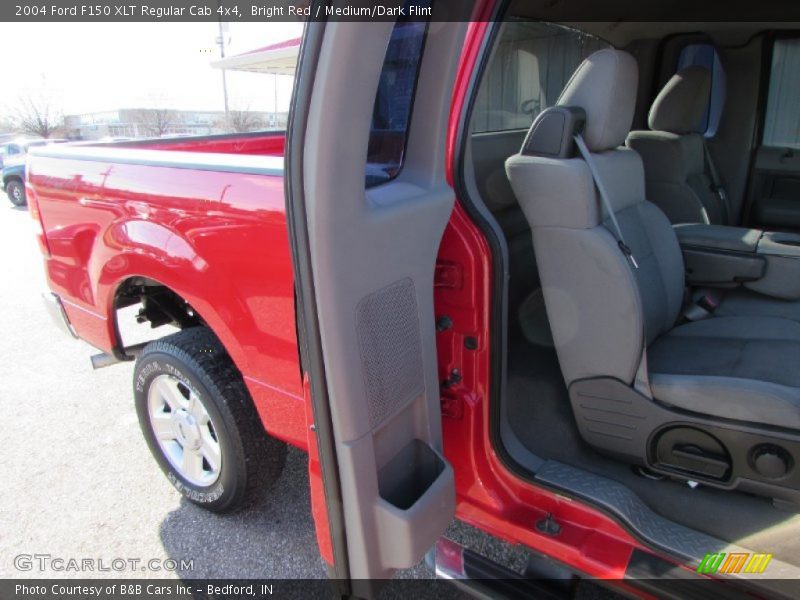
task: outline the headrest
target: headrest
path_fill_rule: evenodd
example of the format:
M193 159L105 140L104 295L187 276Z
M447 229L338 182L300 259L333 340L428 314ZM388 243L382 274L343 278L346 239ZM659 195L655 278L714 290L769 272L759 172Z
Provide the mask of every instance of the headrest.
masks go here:
M520 153L524 155L544 156L552 158L571 158L574 154L574 136L583 131L585 125L586 117L584 110L580 108L564 106L554 106L546 109L537 115L530 128L523 143Z
M597 152L615 148L623 144L632 124L638 84L638 67L636 61L628 52L612 49L603 49L592 54L581 63L568 82L555 105L583 108L586 115L586 123L583 136L590 151Z
M700 66L690 66L673 75L660 92L653 103L648 115L648 124L651 130L665 131L677 134L691 133L696 131L704 114L708 104L711 85L711 74L707 68Z

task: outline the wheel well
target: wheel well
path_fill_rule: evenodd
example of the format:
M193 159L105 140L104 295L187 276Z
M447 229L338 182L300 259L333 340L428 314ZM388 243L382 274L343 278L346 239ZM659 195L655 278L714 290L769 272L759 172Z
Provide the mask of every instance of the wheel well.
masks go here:
M184 298L168 287L154 280L143 277L132 277L122 282L117 289L114 300L113 315L119 349L125 348L123 333L126 339L130 336L141 337L129 331L139 325L149 324L151 330L167 325L169 330L158 335L148 335L148 342L173 332L176 328L180 330L200 325L205 325L205 321L201 317Z
M21 177L17 175L11 175L4 178L4 184L6 185L11 182L15 181L21 184L23 183L23 181Z

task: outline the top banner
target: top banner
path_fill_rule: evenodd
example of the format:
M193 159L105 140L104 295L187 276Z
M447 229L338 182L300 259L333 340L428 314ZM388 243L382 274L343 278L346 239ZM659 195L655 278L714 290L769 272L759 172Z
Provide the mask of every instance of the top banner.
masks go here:
M497 4L493 19L507 19L517 15L554 22L608 21L631 22L641 21L722 22L775 22L800 21L800 0L794 0L669 0L551 0L444 0L149 0L142 2L134 0L4 0L0 5L0 22L209 22L213 21L234 22L349 21L361 22L405 20L462 21L472 5L476 9ZM488 11L475 10L474 14L487 15Z

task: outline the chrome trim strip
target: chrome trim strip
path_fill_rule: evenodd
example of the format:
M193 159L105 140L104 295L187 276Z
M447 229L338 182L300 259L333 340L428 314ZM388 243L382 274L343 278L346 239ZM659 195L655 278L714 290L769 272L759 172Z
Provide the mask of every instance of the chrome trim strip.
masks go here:
M282 177L284 170L284 157L239 154L174 151L163 149L142 149L61 145L54 144L33 149L28 156L35 157L139 165L173 168L241 173Z

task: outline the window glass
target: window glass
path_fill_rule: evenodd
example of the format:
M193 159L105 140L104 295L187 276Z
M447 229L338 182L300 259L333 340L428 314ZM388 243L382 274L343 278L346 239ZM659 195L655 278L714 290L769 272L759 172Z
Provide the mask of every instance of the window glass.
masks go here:
M491 62L483 78L473 113L473 133L526 129L541 111L554 104L569 78L582 60L595 51L609 46L605 42L587 34L561 26L542 22L511 21L505 24Z
M690 44L684 47L680 54L676 71L679 71L687 67L696 65L703 66L711 72L711 88L708 105L698 130L709 138L714 136L718 129L725 101L725 74L718 55L713 45L704 43L702 44Z
M421 56L423 49L427 23L407 21L400 19L395 25L387 47L374 106L369 140L366 173L366 187L371 187L389 181L398 175L402 166ZM414 5L421 6L417 0Z
M768 97L764 125L763 142L765 146L793 148L800 148L800 39L781 39L774 42Z

